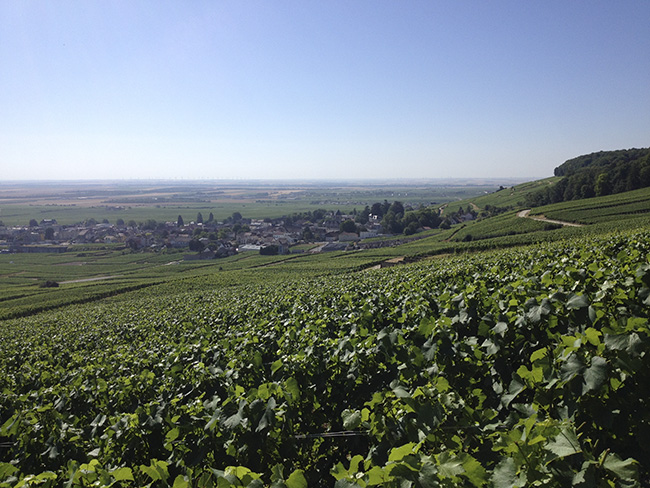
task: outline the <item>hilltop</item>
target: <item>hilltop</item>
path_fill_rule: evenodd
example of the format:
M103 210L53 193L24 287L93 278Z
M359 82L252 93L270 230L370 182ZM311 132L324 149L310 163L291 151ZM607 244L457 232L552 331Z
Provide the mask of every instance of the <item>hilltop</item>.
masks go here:
M557 184L530 195L527 201L529 205L536 206L626 192L650 186L650 148L609 151L603 151L586 155L571 159L556 168L554 172L555 176L561 177Z

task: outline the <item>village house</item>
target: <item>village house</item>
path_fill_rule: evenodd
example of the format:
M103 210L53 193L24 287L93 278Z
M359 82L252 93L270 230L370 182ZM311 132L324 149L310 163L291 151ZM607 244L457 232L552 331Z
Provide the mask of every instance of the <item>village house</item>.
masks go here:
M341 232L338 237L339 242L348 242L357 241L361 238L356 233L346 232Z
M176 235L174 236L170 236L168 240L168 246L174 248L181 248L188 247L192 237L185 235Z

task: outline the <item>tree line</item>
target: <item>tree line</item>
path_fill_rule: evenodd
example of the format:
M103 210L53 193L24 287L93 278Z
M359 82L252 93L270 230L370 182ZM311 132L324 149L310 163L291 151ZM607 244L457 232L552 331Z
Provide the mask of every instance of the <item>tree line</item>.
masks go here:
M554 175L564 177L553 185L528 195L526 203L531 206L539 206L548 204L620 193L650 186L650 148L596 152L571 159L555 168Z
M385 200L381 202L376 202L371 205L367 205L361 210L354 209L349 218L341 222L339 228L340 232L359 232L365 230L367 225L373 221L378 221L386 233L411 235L423 228L435 228L449 224L448 220L442 219L437 208L432 206L413 210L408 209L401 201L389 202ZM341 217L341 211L334 212L323 209L315 209L317 210L295 213L281 217L287 224L299 221L305 221L318 225L324 224L329 219ZM309 240L314 237L309 229L305 228L305 239Z

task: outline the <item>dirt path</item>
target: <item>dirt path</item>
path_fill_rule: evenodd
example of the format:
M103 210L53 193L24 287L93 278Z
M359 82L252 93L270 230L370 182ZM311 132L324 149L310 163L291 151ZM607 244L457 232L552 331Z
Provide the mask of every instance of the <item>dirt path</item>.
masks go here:
M550 223L562 225L563 226L580 227L584 226L581 224L570 222L549 219L542 215L530 216L531 209L521 210L521 211L517 213L517 216L523 218L529 218L533 220Z
M73 283L90 282L94 281L105 280L120 277L122 276L120 275L114 275L112 276L105 276L89 278L73 280L63 281L59 283L62 284L68 284Z

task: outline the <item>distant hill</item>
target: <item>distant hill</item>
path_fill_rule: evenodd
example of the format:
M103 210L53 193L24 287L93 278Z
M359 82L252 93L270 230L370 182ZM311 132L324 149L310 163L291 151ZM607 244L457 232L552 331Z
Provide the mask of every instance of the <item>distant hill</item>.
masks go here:
M650 186L650 148L602 151L581 156L569 160L555 168L554 175L561 178L556 184L531 194L527 198L527 204L531 206L537 206L598 196L602 196L634 190Z

